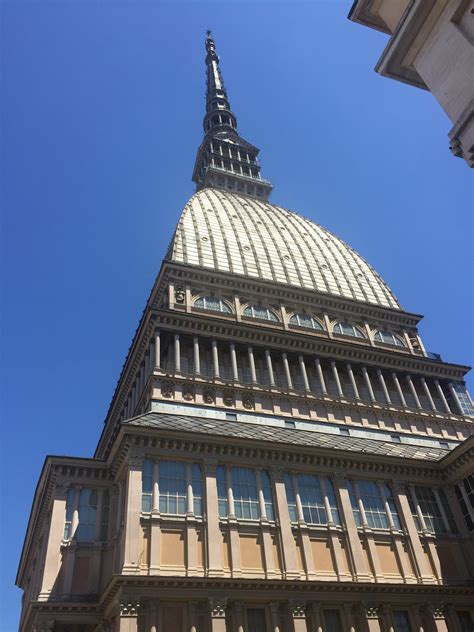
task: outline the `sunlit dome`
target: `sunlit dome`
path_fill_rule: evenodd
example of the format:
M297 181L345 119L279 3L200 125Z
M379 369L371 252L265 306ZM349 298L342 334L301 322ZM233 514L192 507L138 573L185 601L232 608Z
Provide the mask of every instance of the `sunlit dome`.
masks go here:
M395 309L401 309L398 301L379 275L349 246L320 226L297 214L265 201L218 189L204 188L193 195L182 212L167 258L175 262L297 287Z

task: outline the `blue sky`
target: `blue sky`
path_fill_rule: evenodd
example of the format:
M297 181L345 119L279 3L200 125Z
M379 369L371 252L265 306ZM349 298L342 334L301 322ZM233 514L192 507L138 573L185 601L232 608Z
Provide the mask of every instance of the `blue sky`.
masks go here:
M34 488L46 454L92 455L128 346L182 207L193 192L191 176L195 153L202 136L205 81L203 42L206 27L213 27L226 85L243 136L261 148L262 174L275 184L272 200L318 222L351 244L380 272L407 310L426 315L420 329L427 348L460 365L472 363L472 294L473 198L472 172L448 151L449 120L430 93L380 77L373 70L387 37L346 20L351 1L271 2L114 2L4 2L2 6L3 156L2 170L3 370L3 513L1 518L3 631L16 630L21 593L13 585Z

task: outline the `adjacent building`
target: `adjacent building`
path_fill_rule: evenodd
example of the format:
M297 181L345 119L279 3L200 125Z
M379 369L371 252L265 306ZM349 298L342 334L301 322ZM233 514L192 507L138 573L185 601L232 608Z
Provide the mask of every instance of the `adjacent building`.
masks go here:
M454 155L463 158L470 167L474 167L474 0L355 0L349 14L349 19L388 34L389 40L375 68L382 75L430 91L438 101L450 119L453 126L449 133L450 148Z
M301 215L267 201L273 185L261 177L257 147L241 138L221 75L214 41L209 31L206 40L207 93L204 132L193 175L196 191L184 208L132 342L93 457L47 457L37 486L17 576L23 597L20 632L472 632L474 604L474 410L463 380L468 369L426 350L417 329L422 316L406 311L377 272L342 240Z

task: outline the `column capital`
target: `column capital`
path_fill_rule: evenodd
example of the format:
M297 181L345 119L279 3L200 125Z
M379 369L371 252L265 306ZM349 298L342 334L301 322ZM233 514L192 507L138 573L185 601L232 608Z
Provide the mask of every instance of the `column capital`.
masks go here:
M119 605L119 615L122 617L137 617L141 608L141 604L139 598L135 597L121 597Z
M362 601L361 608L362 610L367 619L378 619L380 614L380 607L378 604L374 604L363 602Z
M294 619L302 618L306 618L306 604L303 600L293 599L288 601L291 614Z
M211 597L208 599L211 617L212 618L225 618L226 613L227 601L227 597L221 597L213 598Z
M218 463L217 459L207 459L202 462L202 468L205 474L215 474Z
M143 464L144 459L144 455L142 451L135 449L131 448L129 452L128 457L128 464L133 467L141 467Z

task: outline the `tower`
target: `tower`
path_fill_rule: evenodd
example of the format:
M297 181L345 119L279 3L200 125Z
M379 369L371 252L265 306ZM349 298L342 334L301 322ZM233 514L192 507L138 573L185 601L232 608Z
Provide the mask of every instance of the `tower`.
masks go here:
M343 241L304 217L267 201L272 185L261 178L256 147L241 138L224 86L214 41L209 31L206 40L207 90L203 140L192 176L197 189L183 210L129 350L93 458L47 457L37 486L16 581L24 592L20 630L60 632L278 632L367 632L467 632L472 627L474 563L474 470L473 407L463 381L467 369L426 351L417 329L421 316L405 311L381 277Z

